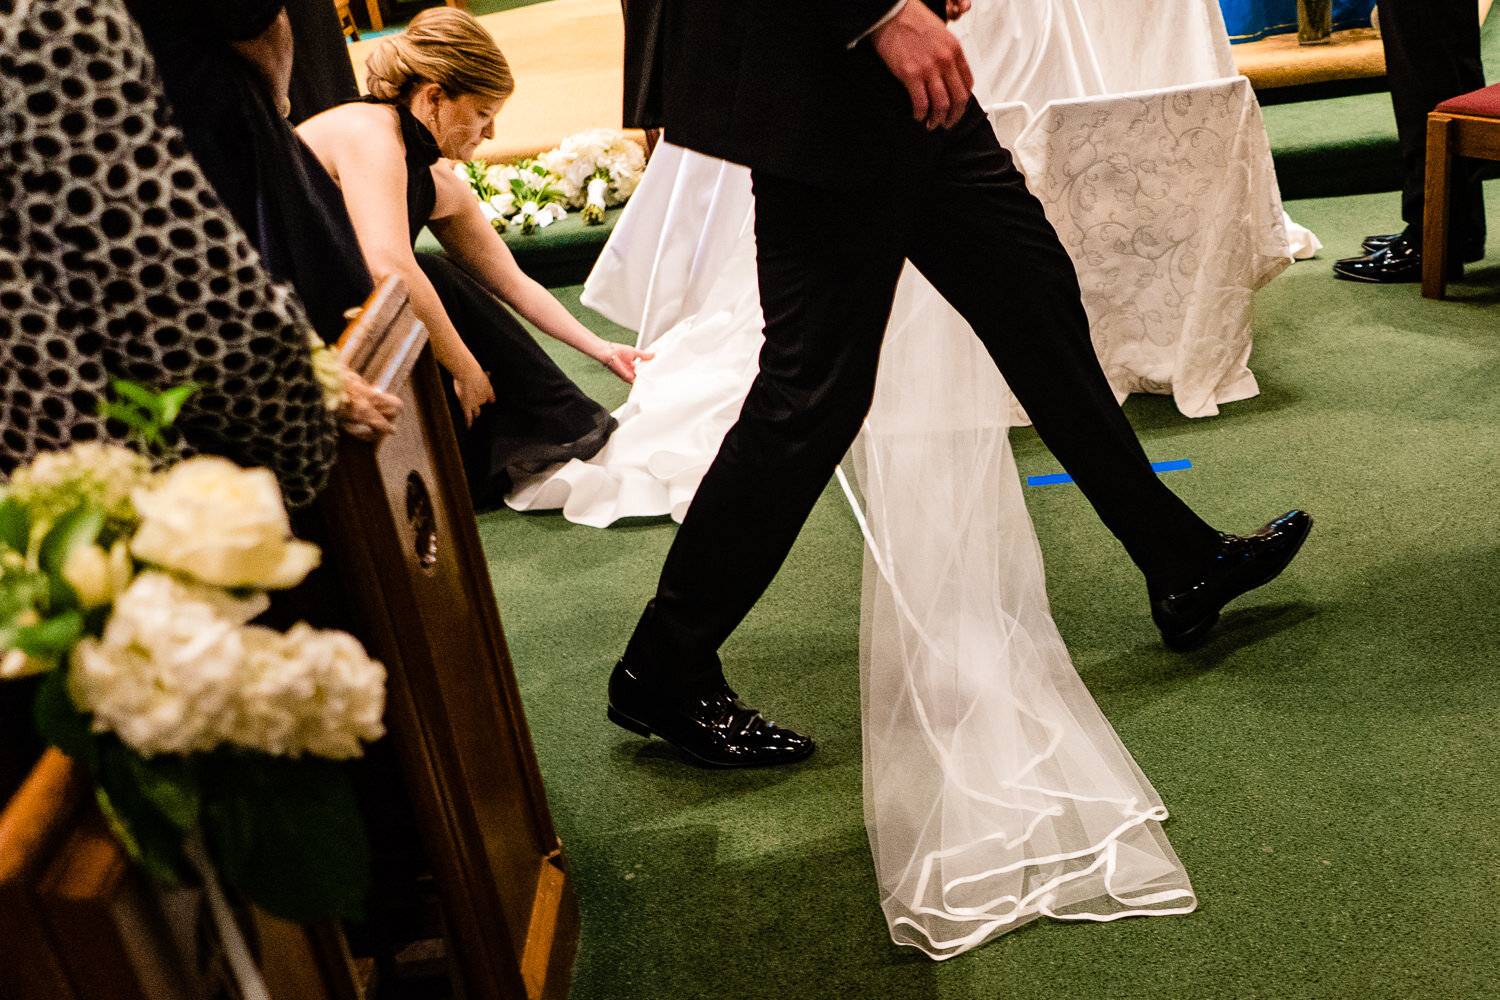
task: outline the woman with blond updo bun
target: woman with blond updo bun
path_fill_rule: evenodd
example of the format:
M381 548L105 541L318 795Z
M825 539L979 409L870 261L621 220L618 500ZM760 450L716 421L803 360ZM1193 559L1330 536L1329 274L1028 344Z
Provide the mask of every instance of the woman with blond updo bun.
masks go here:
M593 456L617 425L608 412L569 381L507 308L507 304L547 334L594 358L627 383L634 380L635 365L651 355L597 337L519 268L509 250L481 214L478 201L448 161L467 160L482 141L494 135L494 118L515 87L509 66L491 37L471 15L446 6L419 12L404 33L384 39L366 61L368 98L337 107L303 122L298 131L340 187L366 261L376 281L395 273L408 284L415 313L427 325L436 357L451 378L451 404L475 503L492 506L517 483L559 462ZM447 254L414 254L413 243L423 226L431 230Z

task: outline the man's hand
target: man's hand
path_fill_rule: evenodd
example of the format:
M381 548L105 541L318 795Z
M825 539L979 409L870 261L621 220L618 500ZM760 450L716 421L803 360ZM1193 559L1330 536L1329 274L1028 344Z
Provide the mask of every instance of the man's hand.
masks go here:
M896 16L875 30L872 37L876 50L891 71L907 88L911 96L914 118L924 123L928 129L950 128L958 123L969 101L973 79L960 45L939 17L918 0L908 0ZM960 15L969 7L969 0L947 0L950 18L956 7Z

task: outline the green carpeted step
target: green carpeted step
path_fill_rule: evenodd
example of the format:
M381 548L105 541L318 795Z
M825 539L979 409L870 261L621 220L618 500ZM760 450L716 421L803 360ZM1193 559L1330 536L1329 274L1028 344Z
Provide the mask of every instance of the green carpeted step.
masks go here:
M1371 93L1324 100L1277 104L1262 109L1283 200L1396 190L1401 184L1402 176L1394 116L1389 93Z
M583 282L592 268L622 210L617 207L607 210L603 223L593 226L585 225L579 212L572 212L565 218L529 235L523 235L518 226L512 225L502 236L524 272L542 284L550 286L578 284ZM430 231L424 228L419 235L415 247L419 251L441 251L441 247Z

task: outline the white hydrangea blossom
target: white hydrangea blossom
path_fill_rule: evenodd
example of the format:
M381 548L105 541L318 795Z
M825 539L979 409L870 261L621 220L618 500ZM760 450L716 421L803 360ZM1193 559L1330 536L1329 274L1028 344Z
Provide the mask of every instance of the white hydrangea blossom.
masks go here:
M83 442L59 451L42 453L15 471L6 492L31 507L34 517L39 520L52 518L72 508L81 497L92 500L112 519L131 522L135 516L130 492L151 486L155 480L148 459L130 449L111 444Z
M360 756L361 742L377 739L383 732L385 672L381 664L369 658L360 643L351 635L338 631L316 629L300 622L284 634L253 625L243 630L247 657L236 728L227 741L273 754L294 756L306 753L338 759Z
M69 679L74 702L93 714L95 731L114 731L127 746L144 755L207 752L225 743L284 757L309 753L332 758L357 757L362 743L382 736L385 670L350 635L298 625L285 634L243 623L264 608L266 599L239 600L219 590L188 583L161 572L149 571L139 575L119 600L100 640L83 639L73 653Z

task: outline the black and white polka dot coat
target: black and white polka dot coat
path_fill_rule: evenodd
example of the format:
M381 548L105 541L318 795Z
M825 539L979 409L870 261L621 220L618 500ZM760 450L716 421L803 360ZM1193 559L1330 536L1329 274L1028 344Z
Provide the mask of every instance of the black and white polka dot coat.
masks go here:
M110 375L160 388L192 380L203 386L177 419L185 449L217 453L276 472L290 505L306 504L325 481L334 456L336 432L311 367L307 319L293 292L267 278L249 241L219 202L171 121L148 51L120 0L0 0L0 301L0 474L37 454L79 441L123 437L124 429L97 415Z

